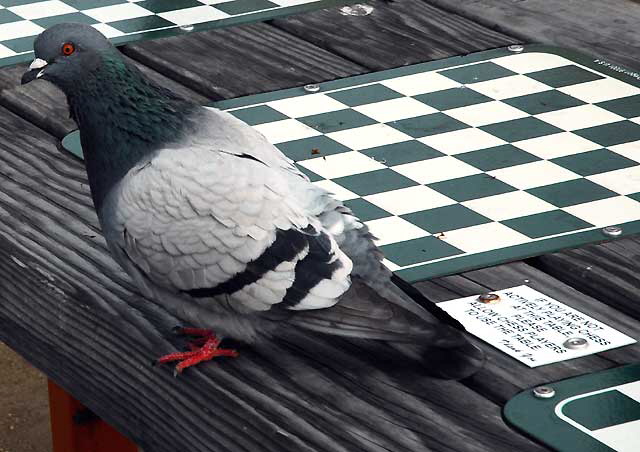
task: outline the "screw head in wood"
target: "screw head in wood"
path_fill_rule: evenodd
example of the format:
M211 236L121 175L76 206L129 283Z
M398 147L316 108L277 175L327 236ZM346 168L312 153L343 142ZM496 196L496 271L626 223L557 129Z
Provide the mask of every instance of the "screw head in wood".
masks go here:
M372 6L364 4L356 4L349 6L345 6L339 9L339 13L342 15L357 16L366 16L372 13L374 9Z
M482 294L478 297L478 301L479 301L486 304L492 304L496 303L500 301L500 299L499 295L492 293L488 293L486 294Z
M608 236L611 237L617 237L621 235L622 233L622 228L618 226L607 226L602 229L603 234Z
M516 44L508 46L508 51L516 53L519 53L523 51L524 50L524 46L520 44Z
M583 338L579 337L573 337L575 338L570 338L566 340L563 344L564 347L568 349L574 350L586 348L589 345L587 340Z
M320 86L317 84L308 84L303 87L303 89L306 91L312 93L318 92L320 90Z
M194 30L194 25L190 24L184 24L179 27L180 30L184 31L189 32Z
M551 398L555 396L555 391L552 387L546 386L541 386L534 388L532 392L534 396L534 397L538 398L545 399Z

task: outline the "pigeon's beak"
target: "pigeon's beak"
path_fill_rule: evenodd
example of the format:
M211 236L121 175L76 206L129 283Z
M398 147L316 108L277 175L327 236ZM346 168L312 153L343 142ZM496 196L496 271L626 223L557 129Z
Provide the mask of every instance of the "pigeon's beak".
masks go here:
M21 84L23 85L41 77L44 73L46 67L48 63L44 60L36 57L30 65L28 71L24 73L21 79Z

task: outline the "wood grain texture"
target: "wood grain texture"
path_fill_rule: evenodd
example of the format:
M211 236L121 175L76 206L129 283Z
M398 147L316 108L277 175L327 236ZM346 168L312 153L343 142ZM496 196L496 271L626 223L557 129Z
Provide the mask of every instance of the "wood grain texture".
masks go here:
M296 37L262 23L148 41L122 46L124 53L212 99L221 99L286 88L362 73L365 69L361 66L341 58Z
M535 42L576 49L596 57L606 59L613 63L625 65L634 70L640 69L640 35L636 26L640 20L640 3L627 0L568 0L560 1L538 0L513 1L495 0L424 0L426 2L462 15L495 30L519 37L522 42Z
M542 451L540 447L509 430L501 420L499 407L460 383L428 379L412 371L395 372L378 369L350 342L293 332L279 340L241 349L241 358L204 364L176 379L168 366L150 367L150 358L172 350L180 341L166 334L179 320L167 315L161 307L138 296L125 275L110 258L98 230L81 164L56 150L56 139L1 108L0 119L4 126L0 131L0 338L41 369L75 397L148 451L355 451Z
M598 299L620 311L625 313L640 321L640 238L634 237L619 240L599 245L590 245L577 249L546 255L530 260L533 265L586 294Z
M448 12L419 0L401 0L395 1L375 0L367 3L375 8L369 16L349 16L340 14L339 7L315 11L304 14L295 15L273 21L274 25L288 32L373 70L384 69L474 52L507 45L517 42L513 37L490 29L459 15Z

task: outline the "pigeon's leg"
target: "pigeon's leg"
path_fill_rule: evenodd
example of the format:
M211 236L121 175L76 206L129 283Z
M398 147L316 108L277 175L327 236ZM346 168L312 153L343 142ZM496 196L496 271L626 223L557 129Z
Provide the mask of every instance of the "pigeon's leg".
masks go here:
M238 356L237 351L232 349L224 349L218 348L221 341L210 330L193 328L179 328L175 332L182 334L201 337L192 340L189 344L192 351L172 353L161 357L156 362L160 364L175 361L179 361L174 370L174 376L182 372L185 368L193 366L201 362L210 360L215 357L222 356L234 357Z

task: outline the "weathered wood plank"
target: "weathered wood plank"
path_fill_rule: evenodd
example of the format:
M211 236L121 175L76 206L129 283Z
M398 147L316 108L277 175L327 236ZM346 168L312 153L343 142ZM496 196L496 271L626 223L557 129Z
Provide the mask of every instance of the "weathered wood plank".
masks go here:
M76 124L69 116L67 103L63 93L51 84L45 81L37 81L24 86L19 85L21 77L28 67L27 63L0 69L0 104L59 138L63 137L71 131L77 128ZM172 90L184 97L202 103L206 102L207 98L141 64L129 59L134 64L147 76L162 86Z
M175 380L169 367L151 368L149 359L174 348L163 336L177 321L152 302L136 295L127 278L110 258L98 230L80 163L54 149L57 140L5 110L0 109L0 252L0 337L91 409L149 451L191 450L196 451L354 451L539 451L543 449L509 430L502 422L498 406L459 383L440 381L375 368L364 356L358 356L349 342L293 333L281 340L243 349L241 358L205 364Z
M273 27L261 23L225 29L216 30L131 44L121 47L124 53L212 99L227 98L280 89L362 73L364 68Z
M273 21L274 25L321 47L374 70L384 69L504 46L517 42L513 37L493 30L461 16L430 5L420 0L401 0L395 1L375 0L367 3L375 8L369 16L355 16L341 15L338 7L291 16Z
M640 68L640 35L636 27L640 19L640 3L627 0L568 0L551 2L547 0L508 1L498 0L423 0L429 3L467 17L490 28L518 37L524 42L537 42L576 49L600 58L636 69Z
M640 320L640 239L636 237L618 240L599 245L590 245L581 248L543 256L530 260L531 264L584 293L598 299L622 312Z

